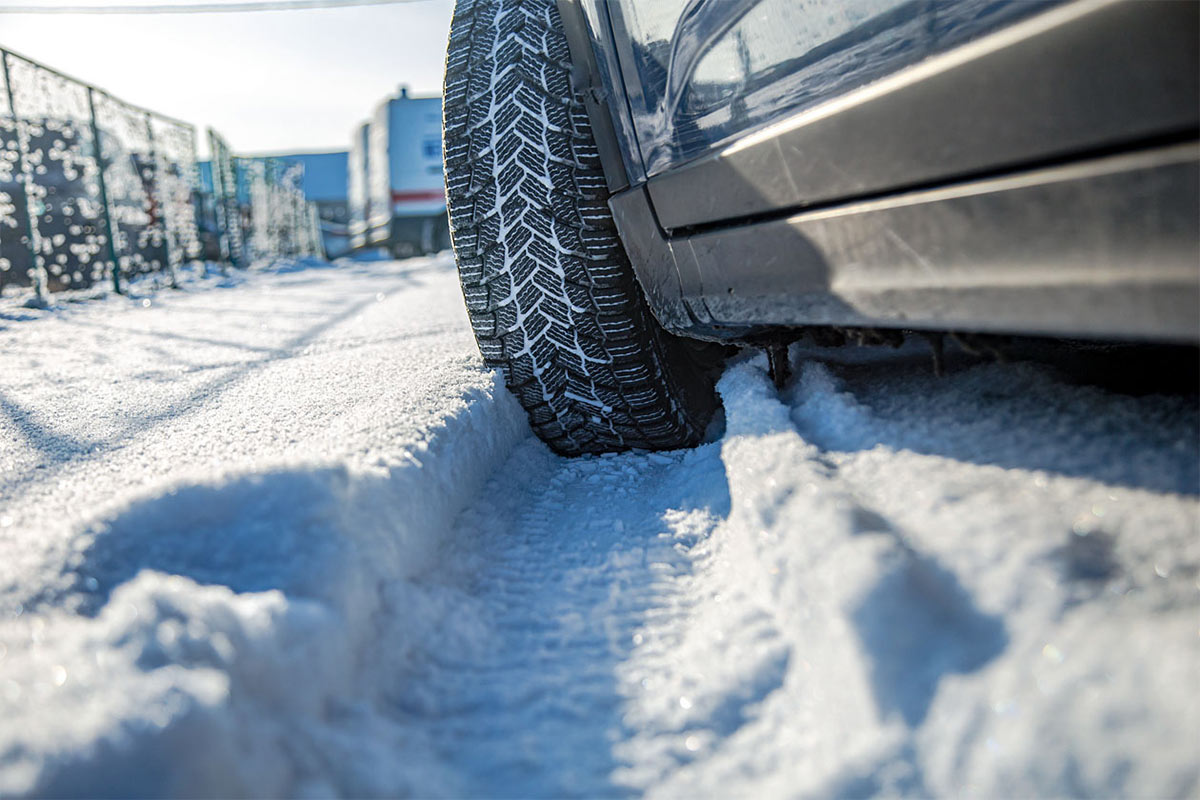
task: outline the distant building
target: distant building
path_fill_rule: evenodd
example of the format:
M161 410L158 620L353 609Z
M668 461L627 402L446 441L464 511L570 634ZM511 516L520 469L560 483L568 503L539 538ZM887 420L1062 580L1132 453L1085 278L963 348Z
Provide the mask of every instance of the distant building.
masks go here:
M441 153L441 97L413 98L403 86L398 96L384 100L376 109L369 123L360 127L354 134L350 161L351 231L352 243L359 246L384 248L397 257L433 252L450 247Z

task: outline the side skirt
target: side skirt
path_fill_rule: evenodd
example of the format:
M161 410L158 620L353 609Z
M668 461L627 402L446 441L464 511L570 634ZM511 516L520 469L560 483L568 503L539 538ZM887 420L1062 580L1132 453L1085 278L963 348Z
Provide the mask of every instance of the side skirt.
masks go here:
M1200 145L1193 141L840 205L778 218L666 237L643 187L620 192L610 202L620 233L656 316L673 333L718 341L756 340L769 330L810 324L1200 342Z

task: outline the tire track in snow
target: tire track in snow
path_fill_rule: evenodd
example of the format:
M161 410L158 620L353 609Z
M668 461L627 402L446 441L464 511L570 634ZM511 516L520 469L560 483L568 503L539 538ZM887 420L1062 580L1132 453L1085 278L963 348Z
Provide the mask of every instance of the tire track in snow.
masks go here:
M685 454L620 456L562 461L532 441L522 446L475 504L460 517L453 543L461 571L451 582L466 587L457 616L471 619L477 639L453 630L422 645L428 669L395 700L434 743L435 751L463 781L458 790L469 796L585 796L650 792L668 796L755 784L770 794L841 785L849 763L863 762L856 775L911 749L901 721L876 719L897 709L909 727L919 724L942 674L977 669L1004 646L1003 626L974 609L952 576L884 529L838 485L821 451L799 438L761 369L741 366L721 382L730 421L723 440ZM881 779L878 789L920 791L922 780L911 762ZM889 608L916 629L916 638L896 638L884 615ZM874 648L875 664L892 671L875 679L860 654L864 638ZM858 719L857 724L821 733L822 718ZM852 623L852 602L861 596L858 631ZM914 648L919 641L932 649L928 660Z
M464 373L478 376L477 359L450 358L442 373L412 363L391 369L379 364L381 353L414 357L412 339L436 329L449 356L457 348L444 323L457 318L460 342L468 335L462 316L439 314L446 306L457 311L462 299L446 259L427 259L414 264L316 270L274 277L251 272L232 285L144 298L146 307L122 297L44 312L23 327L0 332L12 369L0 378L0 431L11 434L0 446L0 549L0 616L60 595L55 573L70 551L74 530L105 512L99 510L182 475L236 471L253 472L260 461L313 461L313 442L328 424L354 418L371 394L391 400L404 391L382 391L371 384L417 373L428 396ZM347 340L376 329L410 334L390 343L358 342L359 386L347 386L339 372L351 373ZM318 459L341 452L342 442L321 442ZM249 326L240 319L243 309L253 309L259 324ZM399 412L411 412L411 398L401 396ZM381 320L383 308L396 309L397 319ZM143 330L154 330L159 344L151 347ZM179 315L194 305L204 311L196 316ZM90 323L98 318L108 327L98 332ZM345 438L359 441L365 437L352 430ZM159 380L151 366L171 380Z
M453 629L425 644L430 670L398 701L429 734L439 754L464 781L460 791L467 796L585 796L627 794L635 788L617 783L613 744L631 735L625 715L631 694L646 693L643 678L622 675L622 666L636 648L671 648L690 602L685 589L695 545L703 540L728 503L719 462L712 446L688 453L561 460L536 441L522 445L476 503L459 518L454 543L469 591L463 602L472 609L481 637L464 639Z
M824 456L866 531L880 531L913 552L937 556L936 571L952 578L950 595L927 591L940 582L881 580L851 615L863 635L876 687L902 688L912 677L912 654L943 664L956 648L934 648L908 596L915 588L932 600L939 634L969 642L953 621L966 606L1003 623L1005 636L983 670L939 681L919 725L901 703L896 707L913 731L895 755L864 764L833 785L832 794L875 794L906 763L923 779L919 794L954 794L966 787L981 795L1058 793L1180 796L1196 789L1200 775L1175 738L1200 722L1200 698L1180 691L1179 676L1200 665L1197 643L1186 631L1197 610L1195 583L1200 546L1196 493L1197 450L1195 397L1165 395L1127 396L1076 379L1071 351L1053 354L1061 363L959 364L942 380L899 359L849 352L800 352L799 378L785 397L798 431L824 447ZM864 615L871 597L889 599Z
M43 597L0 623L0 794L284 796L309 794L388 795L454 783L431 759L415 758L424 746L420 738L382 712L394 681L404 681L409 648L437 623L445 592L419 589L415 577L437 568L438 548L459 512L529 431L523 412L498 381L455 353L470 344L465 319L427 356L424 342L408 343L462 307L457 283L443 262L440 273L410 281L405 265L323 271L297 279L308 287L292 293L293 280L253 281L214 297L260 308L261 327L223 330L235 347L239 341L295 342L288 332L308 322L271 317L273 309L320 306L325 327L311 338L321 354L289 349L242 381L184 404L128 378L139 407L181 409L192 425L173 423L150 430L151 443L90 474L86 464L65 463L63 473L84 472L90 482L56 487L91 501L63 519L38 506L25 513L47 524L28 545L59 536L61 580L26 571L24 591ZM338 359L344 343L382 327L413 335L360 352L357 370ZM70 320L51 317L27 333L30 358ZM260 446L243 469L206 470L195 467L246 450L244 438ZM43 399L42 418L51 420L73 396L52 388ZM119 367L139 372L155 358L138 358L137 336ZM207 338L223 318L195 316L187 328ZM172 326L156 308L136 318ZM224 356L206 347L176 355ZM24 543L12 525L4 546ZM416 760L396 763L396 752L411 753ZM379 289L407 288L390 300ZM196 336L170 346L199 347ZM386 408L370 401L379 397L395 400Z
M716 793L761 796L947 795L962 791L1121 794L1149 785L1163 795L1185 794L1198 780L1184 732L1197 721L1196 704L1181 694L1187 670L1200 662L1186 622L1194 617L1195 498L1139 488L1172 485L1168 425L1194 425L1187 399L1137 401L1064 382L1039 366L1004 365L937 382L885 363L861 370L855 388L839 381L836 365L801 363L798 386L779 397L758 362L733 366L721 382L728 423L721 441L684 454L560 462L528 442L457 524L458 553L467 553L464 607L472 607L479 637L426 641L430 666L402 702L468 794L523 796L634 794L669 797ZM1097 423L1084 460L1053 452L1048 437L1070 446L1078 412L1115 419L1139 407L1164 407L1145 422L1141 460L1157 452L1163 474L1140 469L1126 488L1107 483L1122 472L1085 459L1127 449L1130 428ZM888 425L931 425L930 410L910 416L877 412L878 402L908 387L948 413L939 420L953 453L916 452L888 442L938 444L938 437L888 429ZM962 458L979 423L970 409L990 401L991 430L1010 429L1005 466ZM1011 423L1031 408L1023 396L997 392L1014 375L1041 387L1041 411L1023 431ZM1169 579L1147 577L1165 549L1184 562ZM1098 509L1097 497L1116 509L1102 531L1077 514ZM1149 523L1156 543L1137 542Z

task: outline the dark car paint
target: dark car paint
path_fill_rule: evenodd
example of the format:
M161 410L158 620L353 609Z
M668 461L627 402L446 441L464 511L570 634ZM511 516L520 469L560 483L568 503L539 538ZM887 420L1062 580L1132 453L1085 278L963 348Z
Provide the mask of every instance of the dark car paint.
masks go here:
M614 24L616 4L602 0L559 0L559 6L613 197L610 204L637 274L656 316L672 332L707 339L745 342L801 325L824 324L1182 340L1200 340L1200 214L1198 210L1198 129L1195 4L1077 0L979 41L946 54L954 67L935 76L946 80L912 83L912 69L901 69L897 87L879 80L862 90L879 102L876 120L842 113L841 103L825 103L813 118L846 125L841 134L814 140L812 155L800 161L773 125L753 125L750 134L719 141L720 149L646 181L634 106L644 97L624 66L633 62L633 47ZM975 112L985 112L969 145L976 157L967 173L938 173L942 154L961 148L958 140L933 145L921 172L900 179L887 173L912 140L913 121L929 125L905 93L915 85L935 123L955 120L955 92L977 92ZM875 187L855 186L823 205L804 200L805 193L822 192L820 181L791 181L771 200L770 181L787 177L789 164L815 164L836 172L840 164L866 170ZM1028 73L1003 102L991 102L992 80L1014 79L1005 57ZM1080 111L1092 139L1063 138L1061 121ZM879 154L853 150L849 135L874 134L885 146ZM754 146L772 156L737 165L730 156L754 155ZM932 136L954 132L954 125L931 125ZM805 111L779 115L791 122L808 120ZM1008 151L997 145L1005 141L1034 143ZM802 125L789 131L808 135L813 128ZM1089 117L1091 97L1103 99ZM1096 94L1112 86L1116 99ZM850 103L856 114L871 104Z
M1196 3L1139 3L1070 3L845 95L815 109L798 112L773 129L743 136L730 147L694 160L646 182L664 229L704 226L791 209L812 209L850 200L990 176L1191 137L1200 125L1200 60L1195 43L1200 17ZM698 186L721 186L721 192L697 192Z
M925 59L1060 4L1065 0L1029 0L1017 3L982 0L900 1L874 0L879 10L851 23L845 19L856 3L777 0L804 19L804 43L786 34L782 51L767 55L771 67L742 86L731 81L705 87L721 99L697 108L688 102L697 90L696 68L704 59L718 57L718 45L754 20L771 0L687 0L668 38L653 40L638 22L639 12L662 12L662 0L585 0L593 17L607 14L624 84L631 127L635 131L640 159L632 149L623 154L634 163L636 179L660 174L715 149L750 130L831 99Z

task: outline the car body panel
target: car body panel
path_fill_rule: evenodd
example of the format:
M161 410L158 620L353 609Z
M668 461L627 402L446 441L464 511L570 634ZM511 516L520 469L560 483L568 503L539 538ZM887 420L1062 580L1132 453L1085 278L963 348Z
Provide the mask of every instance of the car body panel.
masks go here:
M640 283L658 320L672 333L720 341L760 342L769 331L811 325L899 328L1200 342L1200 252L1197 247L1200 203L1200 147L1191 142L933 189L923 190L720 229L665 237L655 223L644 186L614 195L610 204Z
M931 3L924 0L610 0L606 4L616 32L630 44L617 49L627 84L637 84L630 92L630 107L647 177L657 175L704 154L755 127L821 103L1055 5L1064 0L1029 0L1019 3L972 0Z
M662 226L671 229L831 202L1007 170L1187 133L1200 127L1200 59L1193 43L1200 27L1200 4L1084 2L1064 6L786 118L767 128L743 137L722 150L647 181ZM722 187L720 193L696 191L702 185Z
M795 106L718 143L706 154L648 176L646 131L635 110L649 108L639 72L628 70L637 47L623 33L625 0L559 0L612 196L610 207L652 310L668 331L703 339L752 342L809 324L1200 341L1200 126L1195 3L1084 0L1043 5L957 47L906 66L893 59L886 76L796 111Z

